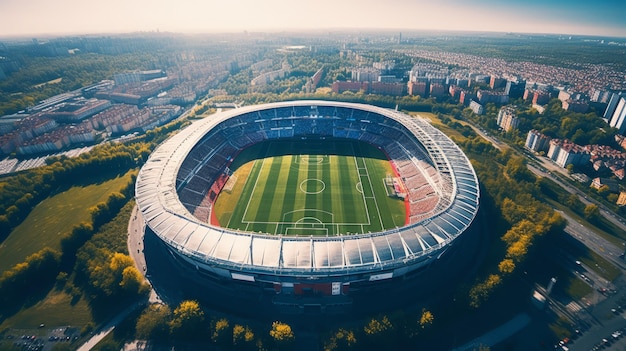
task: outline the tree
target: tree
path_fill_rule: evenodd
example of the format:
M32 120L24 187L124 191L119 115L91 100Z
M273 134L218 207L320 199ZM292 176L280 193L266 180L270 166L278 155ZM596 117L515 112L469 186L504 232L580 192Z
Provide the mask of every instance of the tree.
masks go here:
M602 185L601 187L597 189L597 193L601 196L604 197L608 194L610 193L610 188L606 185ZM8 213L8 210L7 211Z
M357 341L355 334L352 330L348 330L340 328L336 333L331 336L330 340L324 344L324 350L327 351L343 350L352 349L356 345Z
M252 330L248 326L244 326L236 324L233 328L233 338L232 342L234 347L238 349L247 349L252 348L254 341L254 334Z
M227 346L231 341L230 336L231 338L230 326L229 322L226 318L222 318L218 320L213 324L213 332L211 336L212 341L222 346Z
M502 236L502 240L510 246L521 239L522 236L526 236L528 237L532 236L537 229L537 225L528 220L524 219L518 223L511 228Z
M288 324L277 321L272 323L272 328L269 333L272 338L276 341L280 343L288 343L292 342L295 338L294 334L291 328Z
M169 327L168 323L172 316L170 308L166 305L162 304L151 304L146 308L138 319L136 325L136 332L138 337L142 339L166 339L169 335Z
M584 209L582 208L583 204L580 200L578 195L574 194L570 194L567 198L565 202L565 204L575 212L581 213L579 212Z
M421 328L423 329L433 324L434 319L434 315L429 311L424 309L422 312L419 323Z
M120 349L120 345L118 345L118 343L113 340L105 340L98 345L100 351L116 351Z
M381 333L390 329L393 327L387 316L382 316L384 317L380 320L376 319L375 318L370 320L369 322L364 328L365 333L369 335L372 335Z
M204 325L204 312L202 311L198 302L191 300L185 300L180 303L178 307L174 310L173 317L169 323L171 334L176 337L194 339L199 337Z
M146 292L147 287L144 283L142 274L139 272L135 266L128 266L122 270L122 278L120 284L122 291L133 294L141 295Z
M595 222L599 220L600 216L600 212L598 207L594 204L588 204L584 209L584 218L591 222Z
M518 181L522 181L533 182L535 178L534 174L527 169L526 163L527 163L525 159L521 157L512 157L507 163L505 167L505 172L513 179Z
M521 262L525 257L528 251L528 249L531 243L531 236L527 235L521 235L519 240L510 245L507 250L507 257L511 258L515 262Z
M24 262L17 264L10 269L3 272L0 276L0 315L5 315L6 309L10 309L19 308L25 302L35 294L39 294L43 290L47 291L55 281L59 273L60 259L60 253L55 250L45 247L39 251L28 256Z
M512 259L504 259L499 263L498 268L501 273L503 273L508 274L513 272L515 268L515 264Z
M470 306L476 308L480 307L483 302L486 301L495 288L501 283L501 276L494 274L490 274L486 280L473 286L470 290L469 296L470 298Z

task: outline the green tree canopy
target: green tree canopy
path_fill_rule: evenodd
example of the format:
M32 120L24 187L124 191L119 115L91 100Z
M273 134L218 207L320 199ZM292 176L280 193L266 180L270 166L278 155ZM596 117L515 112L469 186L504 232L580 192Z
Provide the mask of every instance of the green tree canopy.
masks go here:
M594 204L588 204L584 209L584 216L588 221L593 222L598 221L600 217L600 212L598 206Z
M272 323L272 328L269 333L272 338L276 341L280 343L288 343L294 340L295 338L294 334L292 330L291 326L282 322L276 321Z
M204 326L204 313L200 307L199 303L197 301L189 300L185 300L180 303L173 313L173 317L169 323L171 334L177 338L181 339L185 338L196 339L200 337Z
M171 309L166 305L162 304L150 304L143 312L136 322L136 329L137 337L144 339L166 339L169 335L169 327L168 323L172 317Z

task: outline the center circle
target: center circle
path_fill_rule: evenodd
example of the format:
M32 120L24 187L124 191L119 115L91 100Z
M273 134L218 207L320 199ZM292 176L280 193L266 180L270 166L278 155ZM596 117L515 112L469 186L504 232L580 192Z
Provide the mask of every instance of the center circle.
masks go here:
M300 190L306 194L318 194L325 190L325 184L322 180L316 179L306 179L301 182L299 186ZM311 190L307 190L310 186Z

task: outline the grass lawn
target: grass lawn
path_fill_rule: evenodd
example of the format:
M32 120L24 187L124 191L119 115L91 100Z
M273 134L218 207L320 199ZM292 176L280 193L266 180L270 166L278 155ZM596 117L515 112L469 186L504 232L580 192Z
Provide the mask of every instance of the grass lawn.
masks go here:
M12 329L7 333L18 334L31 334L46 331L37 327L42 323L46 324L46 328L56 328L66 326L71 326L80 330L90 323L96 324L91 308L84 296L80 294L81 290L75 290L70 293L66 291L77 288L68 283L61 289L53 288L39 300L23 308L17 313L9 317L0 323L0 333L8 329ZM99 231L95 233L91 240L96 240L98 247L127 254L126 233L129 218L135 203L131 199L120 211L114 219L100 227ZM0 342L0 350L4 349ZM116 312L112 308L111 313Z
M245 161L235 160L236 169L233 175L237 180L232 192L219 196L215 208L220 224L235 229L276 234L301 235L331 235L372 232L404 225L406 216L403 200L387 196L384 180L387 175L394 175L391 165L382 151L368 144L343 139L341 140L273 141L261 143L238 157L245 157Z
M20 329L33 329L37 328L39 324L43 323L47 326L53 327L64 326L83 326L93 321L91 310L84 298L72 302L72 297L63 291L52 290L46 297L32 306L11 317L7 318L0 326L0 331L7 328Z
M48 198L39 203L19 226L15 228L12 232L0 245L0 272L6 271L15 265L24 261L26 257L46 247L60 250L60 240L65 235L76 225L82 222L90 220L89 208L100 202L105 202L111 193L118 191L130 181L131 175L134 171L130 171L123 175L94 184L79 186L74 186L62 192Z

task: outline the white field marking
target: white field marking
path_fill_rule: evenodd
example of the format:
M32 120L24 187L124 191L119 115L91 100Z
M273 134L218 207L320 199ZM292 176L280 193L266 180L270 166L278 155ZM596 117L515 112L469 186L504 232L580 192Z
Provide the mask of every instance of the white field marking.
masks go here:
M317 224L321 224L324 225L324 222L323 222L319 219L315 217L303 217L294 223L296 224L294 225L303 224L311 224L313 225L317 223L310 222L312 223L308 223L302 221L309 220L314 220L318 223Z
M288 222L284 220L287 215L298 212L305 212L303 211L319 212L324 213L331 216L331 223L335 223L334 220L334 213L328 211L316 209L308 209L304 208L306 209L299 209L283 213L283 221L280 223L298 224L299 221L303 218L308 218L310 217L303 217L297 221L295 222ZM316 217L312 217L310 218L315 218Z
M289 235L289 230L291 229L295 231L296 230L303 229L315 231L323 231L327 237L328 235L328 229L326 228L313 228L293 227L286 227L285 230L285 234L288 235ZM295 234L298 235L298 233Z
M249 231L249 227L257 224L272 225L276 226L275 232L278 231L279 226L284 226L286 233L290 227L289 226L297 225L299 222L275 221L249 221L245 219L253 196L250 196L241 222L246 224L246 231ZM371 225L370 212L367 203L365 195L363 191L363 184L359 181L361 188L360 192L362 195L364 207L366 211L367 222L363 223L358 223L352 222L348 223L344 222L336 222L332 221L324 224L324 226L336 226L336 232L339 233L339 226L352 226L357 225L361 227L361 232L365 234L365 226ZM368 181L372 194L374 194L367 166L364 158L361 157L364 167L359 167L354 149L351 145L355 168L357 169L357 173L360 181L361 176L366 177ZM252 194L256 191L257 186L261 174L265 165L265 161L270 157L265 157L262 162L253 187ZM316 209L301 209L292 211L283 214L283 220L287 214L299 211L318 211L328 213L334 220L334 215L332 212ZM375 196L374 199L378 216L382 227L382 221L379 208ZM362 176L360 170L365 170L365 174ZM331 159L329 156L328 158L329 165ZM254 167L258 161L256 159Z
M253 194L255 193L260 176L261 173L264 167L265 161L269 158L265 157L264 156L262 163L260 167L261 167L257 175L252 191L251 195L248 200L244 213L242 217L242 223L250 223L250 222L246 220L247 213L251 202L254 197ZM256 160L254 166L256 166L257 161L259 160Z
M303 193L308 194L318 194L324 191L326 187L326 185L324 181L319 179L313 178L308 178L306 179L305 179L300 183L299 188ZM303 189L303 185L309 181L316 181L322 183L322 189L316 192L310 192Z
M313 165L318 164L318 165L322 164L325 160L325 156L316 156L312 159L309 155L305 155L299 154L301 155L295 155L297 156L295 164L304 163L308 165Z
M362 184L360 181L356 184L355 188L356 187L357 192L364 194L363 193L363 189Z
M285 233L288 234L290 229L297 230L295 229L319 230L324 231L325 236L328 236L328 228L326 228L326 224L319 219L315 217L304 217L295 222L293 226L285 228ZM318 223L305 223L304 220L314 220ZM322 225L321 228L314 226L316 225ZM332 215L332 213L325 211L328 213ZM310 227L306 226L310 224Z
M371 225L369 210L367 204L366 198L364 192L361 192L362 197L366 213L367 223L363 223L366 225ZM360 182L361 178L358 164L356 156L353 156L355 166L357 170L358 181ZM364 230L363 224L361 224L361 225L362 229L362 233ZM369 175L368 177L367 175L368 179L369 181Z
M376 197L375 197L371 180L365 159L365 158L361 157L364 167L360 168L359 169L358 164L356 161L356 155L355 158L355 164L357 164L357 170L359 174L359 181L361 177L360 170L365 170L365 174L362 176L367 179L372 195L371 197L366 197L364 193L362 193L366 208L367 212L368 221L370 221L370 214L369 209L367 205L366 198L372 198L374 201L376 209L376 212L378 216L378 220L382 228L384 227L382 221L379 208ZM361 229L364 231L364 228Z

